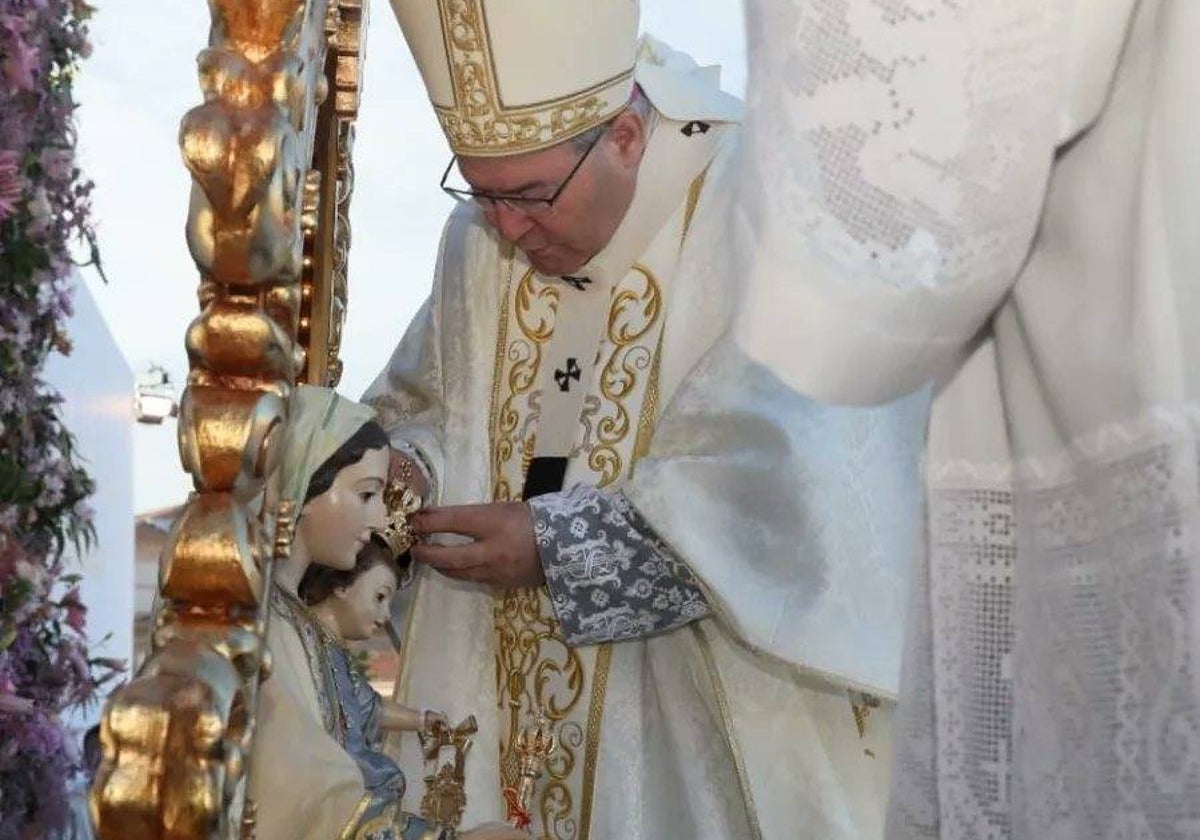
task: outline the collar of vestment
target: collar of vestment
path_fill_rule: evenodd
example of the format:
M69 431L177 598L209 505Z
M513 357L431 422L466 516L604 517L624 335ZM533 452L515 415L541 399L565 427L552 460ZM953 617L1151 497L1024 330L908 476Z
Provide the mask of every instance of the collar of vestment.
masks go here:
M720 139L728 128L728 124L693 120L672 120L658 115L639 168L634 196L626 213L607 245L580 269L564 281L578 289L579 281L596 290L610 289L623 279L677 209L690 184L703 171L714 155Z

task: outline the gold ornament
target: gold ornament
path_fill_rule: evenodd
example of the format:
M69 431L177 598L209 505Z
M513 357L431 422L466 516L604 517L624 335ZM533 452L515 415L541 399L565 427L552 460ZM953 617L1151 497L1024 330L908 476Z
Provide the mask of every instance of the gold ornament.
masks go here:
M258 685L270 672L264 637L273 563L288 558L296 511L277 502L273 480L292 387L299 381L327 385L335 377L345 299L350 136L358 104L365 0L210 0L212 31L198 62L204 101L183 118L179 144L193 183L185 236L199 275L200 313L185 332L190 372L181 404L178 430L180 458L196 489L174 527L161 559L158 612L151 654L134 680L111 697L101 719L102 762L91 792L91 816L100 840L204 840L252 836L256 819L246 796L246 761L252 749Z
M519 761L519 781L516 788L506 787L503 792L507 807L507 821L516 828L527 829L532 823L531 811L536 784L548 759L557 747L557 738L551 731L545 716L539 715L534 726L523 730L512 745Z
M422 506L422 500L404 479L391 481L384 491L384 501L389 513L387 525L379 534L388 547L394 558L401 557L417 540L417 535L410 523L410 519Z
M444 749L453 749L453 759L424 777L426 791L421 803L421 814L426 820L456 828L460 825L467 802L465 790L465 761L472 744L471 737L479 730L473 714L454 728L439 720L435 721L432 727L418 734L423 755L427 763L437 764Z

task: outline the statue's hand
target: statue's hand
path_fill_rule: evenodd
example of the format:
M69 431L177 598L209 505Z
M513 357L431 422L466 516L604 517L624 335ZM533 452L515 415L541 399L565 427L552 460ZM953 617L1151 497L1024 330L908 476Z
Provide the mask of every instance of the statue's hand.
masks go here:
M532 836L526 832L503 823L492 822L483 824L464 832L460 832L457 836L457 840L531 840Z

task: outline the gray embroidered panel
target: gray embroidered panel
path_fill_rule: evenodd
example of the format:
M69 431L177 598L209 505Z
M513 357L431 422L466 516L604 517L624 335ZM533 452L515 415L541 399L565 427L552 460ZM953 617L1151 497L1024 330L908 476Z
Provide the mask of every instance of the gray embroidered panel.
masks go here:
M710 614L709 606L695 576L658 536L624 495L583 486L567 491L542 495L529 501L533 515L537 548L547 582L551 601L567 642L576 646L628 640L668 631Z

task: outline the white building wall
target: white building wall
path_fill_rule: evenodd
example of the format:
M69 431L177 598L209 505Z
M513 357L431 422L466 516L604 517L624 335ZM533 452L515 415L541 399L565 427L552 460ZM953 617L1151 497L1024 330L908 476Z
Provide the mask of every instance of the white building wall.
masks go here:
M78 456L97 486L90 503L95 511L96 544L83 558L67 557L67 568L82 572L81 597L88 609L87 630L95 655L119 657L133 665L134 564L133 453L134 377L83 279L76 284L75 314L66 328L74 349L70 356L51 354L44 376L64 397L63 420L76 439ZM72 723L83 728L97 721L100 710L98 705L80 714ZM102 646L95 645L107 636Z

